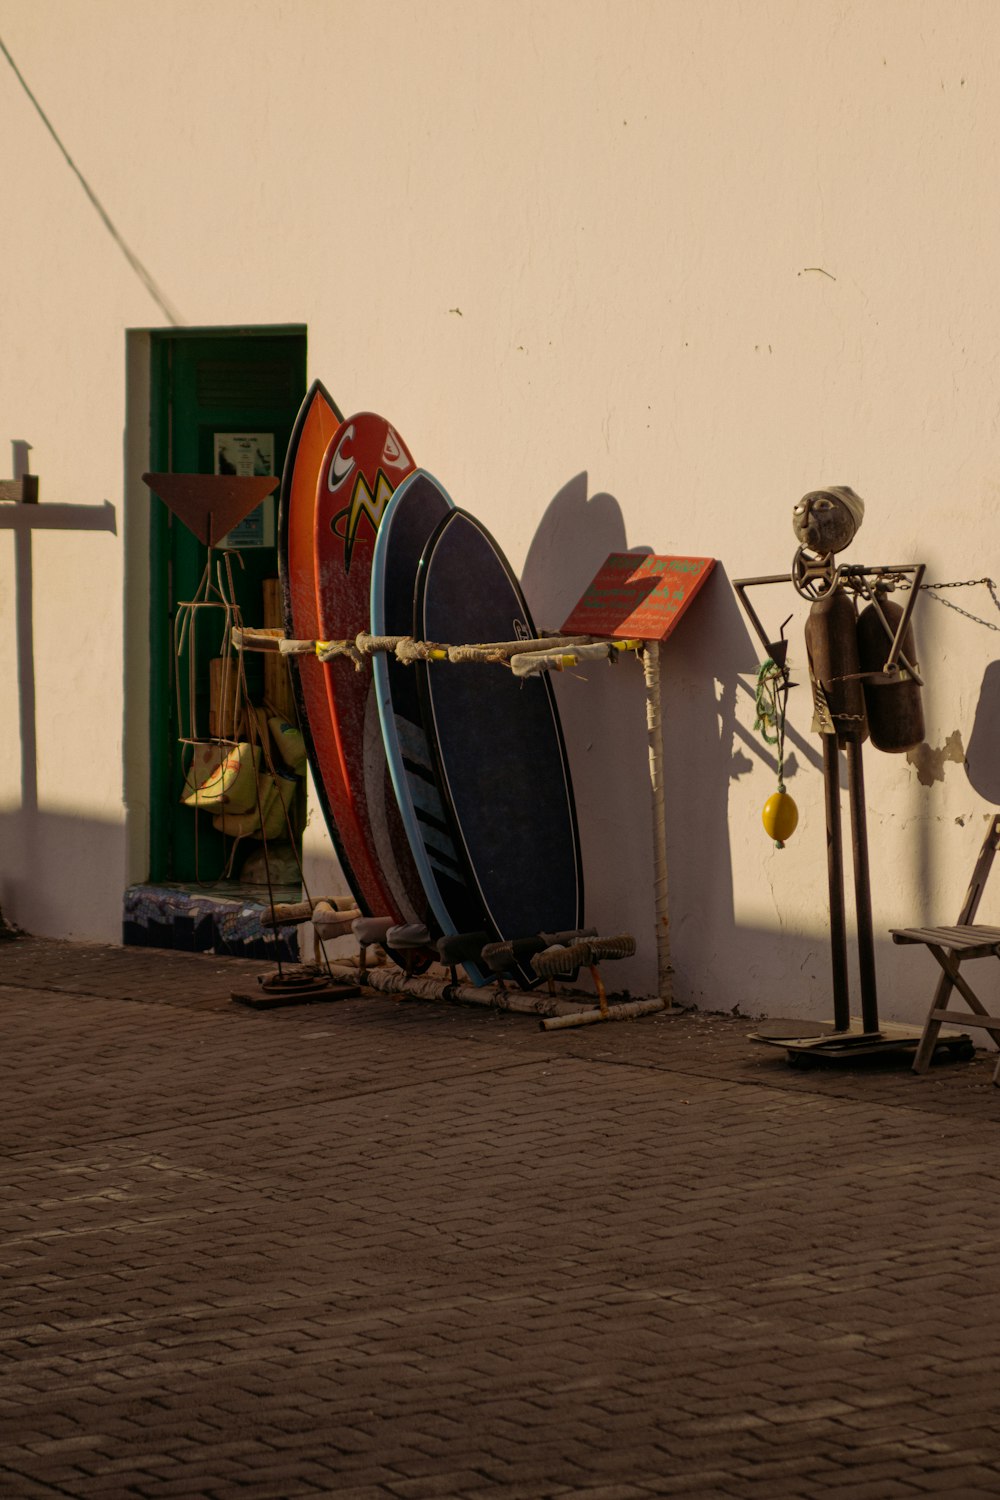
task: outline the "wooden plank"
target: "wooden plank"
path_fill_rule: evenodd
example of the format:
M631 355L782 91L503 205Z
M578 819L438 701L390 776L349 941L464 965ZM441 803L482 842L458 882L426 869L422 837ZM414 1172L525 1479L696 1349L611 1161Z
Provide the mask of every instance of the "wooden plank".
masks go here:
M944 1009L931 1011L929 1019L936 1022L954 1025L964 1028L971 1027L987 1030L995 1037L1000 1034L1000 1017L984 1014L977 1014L971 1011L962 1012Z
M209 665L210 702L209 715L209 734L212 739L236 739L242 727L242 714L237 714L238 690L238 664L234 657L211 658Z
M952 935L959 940L970 940L987 941L993 943L1000 942L1000 928L983 924L965 924L952 927L940 927L933 930L945 934Z
M1000 941L1000 928L979 924L967 924L963 925L926 927L902 929L893 929L892 931L915 940L925 941L928 934L942 941L946 938L963 939L988 940L994 943Z
M980 958L996 957L996 944L949 943L947 939L941 938L935 942L927 941L927 947L932 948L938 947L951 952L956 959L963 962Z
M988 928L951 928L941 927L898 930L892 930L893 941L899 944L918 943L938 946L962 953L963 957L992 956L1000 945L1000 929Z

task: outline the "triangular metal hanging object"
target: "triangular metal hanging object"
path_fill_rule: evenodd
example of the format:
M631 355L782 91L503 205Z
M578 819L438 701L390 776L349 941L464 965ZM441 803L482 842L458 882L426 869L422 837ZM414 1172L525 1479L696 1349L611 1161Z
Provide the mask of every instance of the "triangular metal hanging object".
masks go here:
M279 484L279 477L269 476L212 475L188 473L143 473L142 479L184 525L206 546L213 546L262 502Z

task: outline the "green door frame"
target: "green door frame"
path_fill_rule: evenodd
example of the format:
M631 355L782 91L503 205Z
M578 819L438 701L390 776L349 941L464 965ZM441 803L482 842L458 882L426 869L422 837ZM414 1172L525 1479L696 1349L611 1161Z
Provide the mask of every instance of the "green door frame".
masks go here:
M213 472L212 431L273 431L275 472L280 473L294 420L306 389L306 328L302 325L170 330L151 333L150 469L154 472ZM181 784L177 737L173 634L177 602L191 596L204 569L206 549L154 498L150 528L150 802L149 881L193 880L189 832L193 814L178 807ZM274 549L260 549L259 559L246 554L249 598L265 572L276 571ZM219 837L210 828L199 836L210 864ZM202 877L216 874L211 867Z

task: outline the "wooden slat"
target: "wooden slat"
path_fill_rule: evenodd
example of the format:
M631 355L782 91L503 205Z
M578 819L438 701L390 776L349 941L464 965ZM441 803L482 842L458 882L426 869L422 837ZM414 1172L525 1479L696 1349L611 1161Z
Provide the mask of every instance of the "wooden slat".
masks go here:
M991 956L1000 946L1000 928L980 926L915 928L892 930L891 936L896 944L917 943L931 944L962 953L967 957L977 956L972 950L978 950L978 956Z
M987 1014L978 1014L970 1010L961 1012L944 1009L935 1009L930 1014L929 1019L933 1021L955 1025L963 1028L972 1027L984 1029L995 1034L1000 1031L1000 1017Z
M971 941L946 943L943 939L936 944L927 946L939 947L943 950L947 947L955 958L961 961L973 959L997 956L997 948L999 940L993 942L975 943Z
M997 943L1000 939L1000 929L979 925L949 927L945 926L913 930L932 935L932 939L942 945L965 942L980 943Z

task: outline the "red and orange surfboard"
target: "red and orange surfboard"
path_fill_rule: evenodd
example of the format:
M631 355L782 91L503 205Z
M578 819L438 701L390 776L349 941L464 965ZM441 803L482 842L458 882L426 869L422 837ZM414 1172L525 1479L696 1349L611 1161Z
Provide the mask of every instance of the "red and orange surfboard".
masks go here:
M325 809L344 870L361 907L373 914L388 915L398 922L426 921L426 898L413 860L392 787L382 738L373 675L368 665L359 673L350 660L341 657L319 667L325 684L327 722L336 752L331 759L329 742L317 749L328 805ZM327 444L316 485L314 515L315 601L318 639L350 639L369 630L372 558L378 526L392 492L416 467L407 447L390 423L373 413L360 413L342 422ZM311 720L321 712L314 702L307 710Z
M292 638L311 640L319 637L315 579L315 513L318 479L328 445L343 418L323 384L315 380L302 403L288 447L280 491L278 553L286 635ZM293 689L316 790L339 860L353 892L355 883L333 820L331 799L339 786L337 743L329 716L327 694L322 667L314 656L291 657Z

